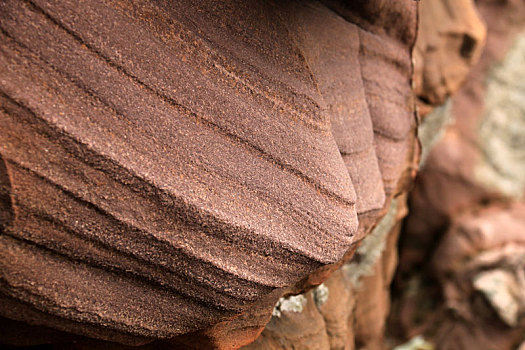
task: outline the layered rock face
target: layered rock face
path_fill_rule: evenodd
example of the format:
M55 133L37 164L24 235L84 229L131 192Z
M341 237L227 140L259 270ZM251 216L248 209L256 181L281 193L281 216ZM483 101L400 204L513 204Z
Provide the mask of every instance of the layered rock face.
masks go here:
M401 226L401 219L406 215L405 196L400 196L393 200L388 212L374 229L363 241L354 258L346 263L329 277L324 283L307 293L283 299L277 305L272 318L259 338L245 349L353 349L357 348L380 349L385 348L385 323L389 311L390 297L389 287L397 264L397 241Z
M75 1L5 0L0 7L0 344L14 346L51 344L55 349L386 349L412 339L404 348L511 349L525 346L525 201L525 72L525 2L481 0L267 1ZM407 193L418 167L421 171L412 193ZM399 269L391 288L397 264L399 236Z
M386 337L402 323L399 319L387 325L386 320L390 310L391 291L390 286L397 264L397 242L402 226L402 220L407 213L404 196L398 196L389 206L388 214L363 241L353 258L332 275L319 287L310 292L283 300L276 306L276 312L263 333L248 349L288 349L292 348L309 349L382 349L394 346L398 342L408 340L402 337L391 339ZM418 38L413 52L415 64L413 80L417 101L422 118L422 124L418 131L423 149L421 157L423 162L434 144L439 141L450 119L445 113L450 107L439 108L434 114L427 114L458 90L465 79L469 70L478 60L485 42L485 28L472 1L429 1L421 2L419 10Z
M254 340L268 321L279 297L303 292L319 284L354 253L357 246L387 210L393 197L404 191L418 155L411 84L411 53L416 31L416 2L400 1L343 2L201 1L83 2L37 1L5 1L0 4L0 201L1 205L0 268L0 309L3 343L25 345L75 341L78 347L111 346L103 341L135 346L218 348L237 348Z

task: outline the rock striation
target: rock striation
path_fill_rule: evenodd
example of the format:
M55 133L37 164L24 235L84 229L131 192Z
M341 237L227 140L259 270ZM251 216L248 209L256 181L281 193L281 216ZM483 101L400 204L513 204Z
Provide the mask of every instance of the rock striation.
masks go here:
M315 301L318 291L315 289L302 295L305 302L300 311L295 309L275 314L261 335L248 349L286 349L290 348L319 349L378 349L391 348L394 344L389 337L392 329L397 329L402 322L393 322L387 327L391 296L390 286L397 264L397 241L403 226L401 220L407 215L405 196L396 193L396 199L387 202L388 212L364 239L351 259L345 261L341 268L324 281L322 286L328 289L328 298L324 304L312 303L310 297ZM485 41L485 29L473 1L428 1L419 3L418 39L413 50L414 69L413 78L414 91L422 120L418 133L422 148L421 162L427 157L432 147L445 133L444 129L451 121L450 115L451 102L429 115L433 108L443 102L459 89L469 70L478 60ZM360 229L368 227L360 215ZM422 217L420 219L429 221L434 218Z
M411 81L411 53L416 31L416 2L400 1L344 2L198 1L10 1L0 3L0 291L2 324L40 327L31 340L23 336L23 326L10 328L21 333L6 335L1 341L21 346L56 341L56 331L67 341L72 335L136 346L161 341L170 344L201 346L234 349L253 340L268 320L274 305L283 293L305 289L321 282L344 259L350 258L358 243L378 221L394 195L402 191L413 171L417 153Z
M400 196L393 200L388 212L367 237L363 240L354 257L337 270L322 284L305 294L290 297L285 301L301 307L282 307L282 302L276 306L276 311L260 337L253 343L243 348L247 350L260 349L288 349L293 348L316 349L354 349L358 348L381 349L385 347L385 330L390 301L389 288L397 263L397 241L402 225L402 220L407 213L405 196Z

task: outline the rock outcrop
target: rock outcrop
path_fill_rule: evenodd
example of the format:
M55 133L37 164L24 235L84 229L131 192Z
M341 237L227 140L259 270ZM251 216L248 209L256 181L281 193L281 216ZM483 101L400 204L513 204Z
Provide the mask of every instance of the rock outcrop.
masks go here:
M399 272L396 278L394 310L391 315L392 334L405 340L422 334L439 349L516 349L523 340L523 267L525 263L521 249L523 237L523 201L525 190L524 148L525 144L524 71L525 1L476 1L476 6L487 27L486 46L477 65L472 69L463 86L446 104L424 118L434 118L436 113L449 120L447 129L428 155L409 200L410 213L401 238Z
M303 294L301 308L291 308L275 314L258 340L246 348L251 349L286 349L295 347L309 349L327 348L336 349L384 349L388 343L385 333L390 333L386 326L386 321L390 308L390 286L397 264L397 241L402 225L401 221L407 213L404 196L398 196L389 206L389 212L363 241L353 258L324 282L322 290L328 290L328 296L324 304L315 303L317 290ZM469 70L478 60L485 41L485 28L472 1L428 1L420 3L418 37L413 53L415 64L414 83L418 106L423 120L418 132L422 147L422 162L426 157L433 145L439 141L451 119L448 115L450 105L437 109L435 113L427 114L436 106L444 101L459 89ZM390 328L396 328L397 324L391 323ZM290 298L296 302L296 297Z
M414 89L417 96L420 113L424 116L435 106L444 104L447 98L454 94L460 87L470 70L473 64L477 63L485 43L486 29L484 24L479 16L473 0L429 0L421 2L419 14L418 37L413 54L415 63L414 72Z
M397 241L401 226L401 220L407 214L404 195L393 200L388 212L374 229L363 241L354 258L332 274L323 284L304 294L287 298L285 302L298 307L282 307L283 303L278 304L272 318L259 338L254 343L242 349L288 349L292 348L309 349L353 349L357 348L382 349L385 345L385 332L386 320L389 312L390 294L390 285L397 263Z
M411 80L411 53L416 31L416 2L379 0L367 2L322 1L280 3L271 1L145 1L139 2L7 1L0 3L0 182L1 186L0 287L2 325L14 331L0 336L2 341L17 345L76 341L78 346L99 340L131 345L237 348L252 341L261 332L280 296L303 292L319 284L354 253L357 246L387 210L393 196L402 192L415 170L417 151Z
M517 202L510 204L494 204L475 212L465 214L456 219L439 243L431 261L430 266L441 290L441 296L430 294L424 287L413 285L412 296L406 296L404 308L397 309L399 326L407 332L409 337L419 333L424 333L437 349L516 349L523 340L525 332L525 234L525 204Z
M523 105L520 70L523 65L518 62L523 55L523 41L521 32L525 29L525 4L521 1L498 3L480 1L477 5L488 26L487 44L480 61L468 76L465 84L450 101L443 117L452 120L442 138L431 151L420 173L410 200L411 216L406 226L407 257L400 268L420 265L430 253L421 247L431 248L437 236L447 229L452 219L463 211L467 211L491 200L519 200L524 195L523 148Z

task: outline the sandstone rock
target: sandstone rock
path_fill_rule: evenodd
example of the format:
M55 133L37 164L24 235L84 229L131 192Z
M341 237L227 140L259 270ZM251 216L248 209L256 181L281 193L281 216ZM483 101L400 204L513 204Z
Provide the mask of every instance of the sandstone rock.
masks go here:
M402 254L400 270L408 271L424 262L439 234L446 230L453 217L470 208L495 199L518 199L523 197L525 176L523 169L523 142L525 135L523 128L522 98L520 85L524 78L520 73L521 64L517 61L523 54L522 38L525 28L525 3L518 1L500 2L478 1L478 9L487 25L487 44L478 64L473 68L464 85L450 101L450 108L442 114L444 119L452 120L442 138L429 153L410 199L411 216L407 223Z
M400 298L395 299L395 306L391 316L390 326L403 333L403 337L409 338L417 334L423 334L438 349L515 349L522 340L525 329L525 280L524 276L525 260L525 237L523 233L525 226L525 203L514 202L510 204L494 204L482 209L459 215L444 236L433 255L430 266L421 267L423 275L413 275L411 281L419 284L410 283ZM433 286L428 283L429 275L437 279L437 283ZM440 288L439 293L435 292L434 288Z
M420 108L423 115L427 114L430 107L443 104L447 98L457 91L466 77L470 69L478 60L484 45L486 30L484 25L478 14L473 0L430 0L421 2L419 16L418 37L414 51L414 59L415 63L414 74L415 91L419 99Z
M407 213L404 195L394 200L387 214L368 236L363 241L354 258L332 274L322 285L323 294L327 296L322 303L316 302L317 311L309 305L305 312L305 306L309 302L297 303L297 299L290 299L296 307L287 308L293 312L282 312L282 303L277 304L278 309L261 335L256 341L243 349L249 350L260 349L357 349L361 348L372 349L383 349L385 342L384 336L386 319L389 312L389 288L397 263L397 240L401 227L401 221ZM300 296L300 301L311 300L316 301L321 289L317 288Z
M394 194L404 191L417 157L413 103L411 96L411 50L415 37L416 3L403 1L278 3L270 1L87 2L37 1L5 1L0 4L0 201L2 206L0 248L0 314L6 319L43 327L42 342L47 330L89 338L131 345L237 348L252 341L262 330L280 296L318 284L355 251L355 244L376 224ZM311 294L306 305L314 315L317 310ZM329 336L320 336L318 344L330 344Z
M390 322L391 328L398 330L396 338L405 340L422 333L440 349L474 348L479 349L515 349L523 338L523 324L521 319L522 297L518 291L523 289L518 266L523 266L521 251L522 229L523 188L525 173L521 170L523 146L522 110L523 92L520 60L523 56L522 40L525 27L525 1L477 1L476 6L487 26L486 46L479 61L467 78L463 87L450 99L448 112L443 113L444 118L452 120L443 137L430 152L410 197L410 214L401 240L399 273L396 279L395 293L399 293L395 300ZM494 282L501 284L495 289Z
M466 348L489 349L511 349L517 347L525 332L525 234L525 203L515 203L509 206L492 206L473 214L462 216L447 233L439 246L434 258L434 267L444 291L445 304L448 309L447 315L436 328L438 349L454 348L454 338L460 338Z

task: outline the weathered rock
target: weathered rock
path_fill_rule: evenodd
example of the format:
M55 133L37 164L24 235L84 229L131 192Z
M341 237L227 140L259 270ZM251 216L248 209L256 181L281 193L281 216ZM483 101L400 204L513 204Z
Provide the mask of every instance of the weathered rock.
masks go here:
M525 203L516 203L509 206L493 206L476 213L463 216L455 223L442 240L436 252L433 265L444 292L444 300L447 313L437 326L435 342L438 349L451 349L456 347L455 340L460 338L466 349L513 349L521 342L525 333L525 234Z
M399 273L396 279L395 290L398 294L391 316L391 328L397 330L396 338L405 340L421 334L439 349L473 348L478 349L515 349L523 338L523 325L521 318L522 299L519 295L523 288L518 266L523 266L521 242L523 238L522 218L525 172L523 168L523 151L525 136L523 125L523 65L525 18L525 1L477 1L476 5L487 26L486 48L461 89L449 101L443 117L452 120L443 137L431 151L419 175L410 199L410 214L401 240ZM501 283L495 290L494 283Z
M525 237L523 233L525 226L525 204L516 202L511 204L496 204L458 216L439 243L429 266L422 266L422 275L412 275L410 283L403 292L402 297L396 300L396 304L391 316L390 326L407 338L420 334L425 334L425 338L438 349L515 349L522 340L525 333L525 280L524 276L525 260ZM429 283L429 275L438 280L436 286Z
M421 114L426 115L432 106L441 105L449 97L459 89L470 69L478 60L484 45L486 29L478 14L473 0L428 0L421 2L419 15L418 38L413 52L415 62L414 73L414 83Z
M478 1L478 8L488 26L487 45L478 64L474 67L465 84L451 100L449 107L443 118L452 120L443 137L430 152L420 173L410 199L411 215L407 222L406 231L401 270L408 271L424 262L439 234L446 230L452 218L461 212L496 198L517 199L522 198L525 192L524 184L525 178L523 154L525 135L523 124L523 90L521 86L525 77L519 69L524 65L518 62L523 55L523 39L519 39L525 29L525 4L522 0L499 3L488 1Z
M485 109L479 123L478 132L479 142L482 158L475 166L474 173L475 181L479 182L482 186L502 194L507 197L521 199L525 196L525 67L525 30L518 35L503 61L491 69L486 82Z
M275 3L271 1L86 2L36 1L5 1L0 4L0 201L2 206L0 246L0 314L7 319L70 334L136 346L163 339L165 346L236 348L253 340L268 320L273 306L282 293L306 289L320 282L355 251L355 244L374 226L394 194L403 191L416 159L415 122L410 84L412 70L410 53L415 37L415 3L407 1ZM49 341L44 328L36 343Z
M402 196L394 200L389 211L371 233L365 238L357 251L354 259L337 270L319 287L299 297L291 297L288 301L295 307L288 307L283 312L282 303L278 303L272 319L258 339L253 343L242 349L287 349L291 348L310 349L353 349L357 348L376 349L384 348L385 323L389 312L389 288L397 263L397 240L401 227L401 221L407 213L405 205L406 198Z
M267 325L262 335L254 343L242 349L285 349L298 348L313 349L317 348L322 349L328 349L330 345L324 324L324 320L318 309L311 292L304 295L293 296L285 299L280 306L279 314L276 314ZM289 307L283 308L286 304Z
M374 232L387 232L382 239L381 254L376 261L371 271L363 275L356 286L356 306L353 317L354 321L355 345L356 349L382 349L386 347L385 339L386 323L390 308L390 286L396 270L398 258L397 250L398 240L402 225L402 219L407 215L406 196L400 196L391 208L389 213L376 228ZM372 249L369 254L373 255L376 251Z
M374 49L380 52L386 48L374 46L375 39L366 46L372 49L370 53L363 54L363 39L359 45L361 73L340 57L353 58L352 51L356 49L355 43L334 41L335 35L331 28L326 28L325 22L330 23L342 33L355 37L355 27L314 3L302 4L292 10L291 23L298 23L297 27L301 28L299 44L312 71L319 80L319 87L331 111L332 129L343 159L357 159L355 163L345 161L352 180L358 183L356 187L357 202L369 203L358 208L359 224L357 238L366 236L388 209L392 197L405 191L414 173L414 166L419 154L414 146L415 138L415 122L413 118L411 101L398 92L404 92L411 95L407 89L410 80L405 78L405 86L397 87L395 91L377 89L385 84L396 86L395 80L409 68L410 55L406 55L390 68L394 75L391 81L385 81L375 70L376 66L366 66L362 64L370 60L368 54L374 57L372 61L379 59L378 65L387 67L393 63L383 60L390 55L395 56L394 51L399 42L410 52L408 45L414 37L410 23L414 23L414 13L400 10L405 4L395 2L384 8L386 15L374 18L375 26L365 25L365 29L369 29L377 35L384 36L381 26L387 23L389 14L395 14L399 10L409 17L407 27L402 31L389 33L392 38L382 38L386 42L392 42L388 52L375 58ZM363 119L355 110L362 95L349 87L360 82L353 74L361 74L367 95L367 109L362 112L370 114L373 126L375 150L377 154L387 200L380 210L377 209L378 201L366 197L383 196L380 189L368 186L375 181L366 177L375 177L372 167L367 169L369 163L363 159L369 158L369 151L351 153L349 149L367 147L366 134L359 136L350 131L360 127L367 131L369 123L361 124ZM353 256L357 246L353 246L338 263L321 267L307 277L285 291L286 296L302 293L319 285ZM400 116L396 131L403 128L408 132L400 137L388 133L382 125L385 121L378 113L386 113L378 103L376 96L393 93L390 98L399 106L390 110ZM275 347L279 339L288 344L293 338L288 335L289 323L281 321L271 327L268 338L264 333L258 341L251 346L265 348L270 346ZM363 9L350 7L346 9L333 2L328 5L346 19L359 22L356 12ZM310 45L316 45L312 38L332 44L322 49L305 47L310 39ZM236 325L225 323L220 332L227 335L236 329ZM389 168L388 164L397 159L404 159L398 170ZM332 74L327 67L333 67L332 72L341 67L352 74ZM305 335L305 342L316 348L325 342L316 343ZM250 320L251 310L261 310L256 302L244 315ZM231 337L226 336L212 343L227 344ZM341 128L344 122L355 127L339 130L334 128ZM397 145L395 150L382 143L390 138L390 145ZM324 22L312 17L313 10L318 10L317 14ZM293 331L296 337L302 338L301 332ZM292 320L293 328L298 327L299 322ZM402 104L408 102L405 110L399 108ZM345 129L351 133L352 138L344 134ZM357 190L367 185L368 191ZM311 334L310 330L304 329L303 334ZM358 28L357 34L363 35L363 31ZM323 78L323 74L327 75L332 79ZM322 333L314 335L323 338ZM339 89L335 89L330 84L334 84ZM357 162L360 158L364 163ZM391 249L396 249L393 243ZM353 331L353 325L348 331ZM332 338L328 332L331 344ZM355 57L351 62L356 62Z

